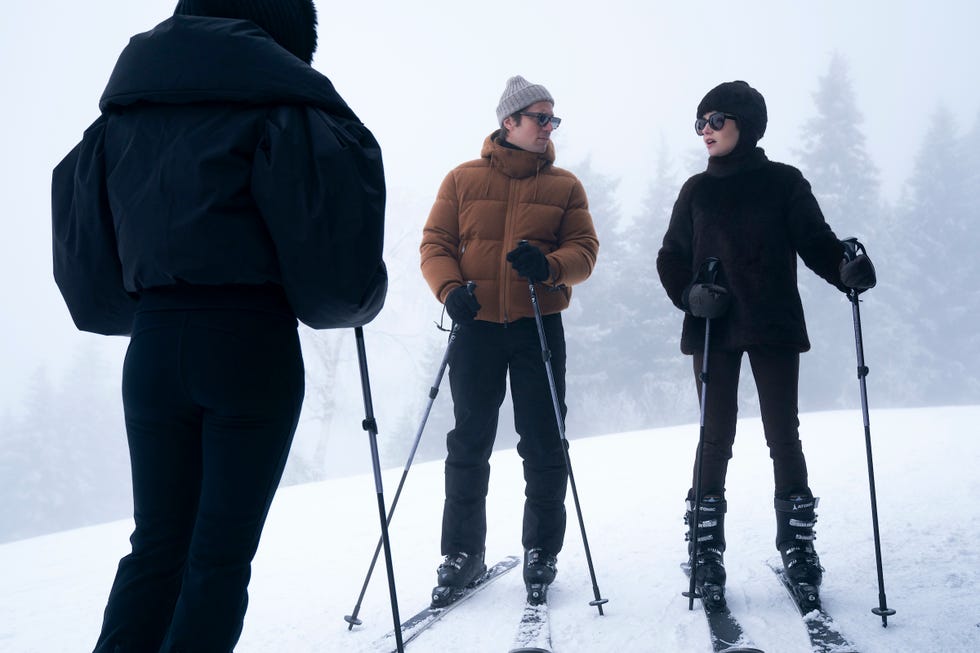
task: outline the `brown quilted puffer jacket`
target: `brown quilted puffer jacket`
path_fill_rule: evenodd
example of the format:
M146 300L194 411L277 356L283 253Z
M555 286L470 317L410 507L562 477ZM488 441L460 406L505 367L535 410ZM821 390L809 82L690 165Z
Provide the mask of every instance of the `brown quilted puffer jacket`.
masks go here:
M476 297L481 307L476 319L502 323L533 316L527 281L518 276L506 259L506 254L523 239L540 248L547 256L552 276L536 290L542 314L556 313L568 307L572 286L586 280L594 268L599 246L583 185L572 173L554 166L555 151L552 143L541 154L507 147L498 141L499 129L485 139L480 159L462 164L449 173L442 184L425 226L420 250L422 274L441 303L453 289L470 281L477 283Z

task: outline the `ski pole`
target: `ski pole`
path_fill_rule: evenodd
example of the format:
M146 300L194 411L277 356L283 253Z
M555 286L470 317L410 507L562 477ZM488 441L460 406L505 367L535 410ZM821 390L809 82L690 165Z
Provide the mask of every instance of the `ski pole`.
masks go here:
M700 515L702 487L703 453L705 430L705 413L708 382L708 370L709 348L711 319L706 317L702 367L699 377L701 382L700 405L700 424L698 444L696 450L694 501L692 539L692 557L690 578L688 591L681 594L689 599L689 610L693 610L694 598L703 598L696 590L696 576L698 564L698 555ZM698 275L699 280L704 274L704 282L715 283L719 261L716 257L709 257L704 262Z
M703 453L705 425L705 409L708 380L708 343L710 336L710 317L705 322L705 340L702 367L699 378L701 382L699 441L696 450L696 463L693 520L691 571L688 591L681 594L689 598L689 610L693 610L694 598L702 598L701 594L696 591L696 576L698 564L698 553L701 498L702 489Z
M420 441L440 386L449 358L453 346L457 337L459 325L454 323L450 331L447 346L434 381L429 390L429 399L425 409L406 463L389 510L386 521L389 527L408 474L419 446ZM357 616L360 610L363 599L383 544L380 537L354 608L352 614L343 617L349 624L348 630L352 630L355 625L361 625L362 621ZM471 293L475 285L472 281L466 284Z
M852 307L857 363L857 375L859 380L865 438L870 494L870 498L879 592L879 606L872 609L872 613L881 617L883 627L887 627L887 617L895 614L896 610L888 608L885 593L875 485L866 380L870 369L865 365L859 303L859 290L851 289L848 294ZM850 261L860 254L866 254L863 245L854 238L843 241L845 248L845 258Z
M530 297L534 313L540 342L559 434L562 441L562 450L579 523L595 598L589 604L597 608L600 615L604 614L602 606L609 599L601 598L597 582L583 518L568 450L568 441L566 437L551 362L551 356L544 330L542 316L533 282L529 282Z
M358 357L363 398L365 409L365 419L361 425L369 434L370 447L381 528L381 538L385 554L392 613L396 643L396 650L400 653L404 650L398 606L391 552L386 516L377 440L377 425L374 415L364 341L363 328L358 325L355 330Z

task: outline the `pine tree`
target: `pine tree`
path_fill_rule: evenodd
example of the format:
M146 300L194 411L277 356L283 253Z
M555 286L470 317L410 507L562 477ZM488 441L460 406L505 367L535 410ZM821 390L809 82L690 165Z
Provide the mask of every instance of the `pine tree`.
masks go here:
M424 415L431 391L448 345L448 334L426 337L412 380L405 384L406 411L400 416L394 431L394 436L384 443L382 454L386 459L404 462L410 453ZM416 451L414 462L445 459L446 454L446 435L454 425L453 403L449 382L449 369L447 365L437 391ZM442 328L449 328L447 321Z
M636 412L635 403L636 398L627 379L635 375L635 361L628 354L629 343L624 338L637 309L625 296L632 291L631 284L635 277L627 262L628 240L618 231L621 215L616 196L619 181L595 171L588 159L574 170L588 193L589 206L600 244L596 266L589 280L574 288L572 302L564 317L567 347L567 393L569 437L616 430Z
M106 357L104 341L88 341L75 350L69 367L52 399L57 420L54 445L58 450L57 462L52 461L47 487L63 494L63 511L55 515L60 529L124 518L132 514L131 475L128 445L121 395L121 370L116 362L110 362Z
M939 107L933 115L899 211L894 232L903 266L895 294L908 304L906 318L916 326L915 341L922 350L916 360L917 381L925 385L923 398L929 402L952 403L975 400L980 386L980 377L970 359L978 344L976 324L980 316L980 296L971 283L979 271L975 252L980 241L975 228L980 214L974 199L980 183L975 148L980 146L980 132L977 125L965 137L949 127L956 124L955 116L947 108Z
M350 347L350 330L315 330L300 324L299 335L302 345L305 373L305 392L300 424L292 445L281 483L287 485L317 481L327 476L328 465L338 463L329 459L328 449L336 415L342 398L338 390L343 384L338 383L338 373L345 345Z
M21 416L7 416L0 444L0 467L5 482L0 485L0 503L10 508L0 526L0 540L27 537L125 517L132 514L128 449L119 391L119 370L108 364L97 347L90 344L76 350L71 364L61 383L53 384L44 368L38 368L26 390Z
M704 167L704 154L700 152L689 157L689 169L681 176L673 164L670 152L661 141L653 177L648 187L640 214L631 226L623 234L626 245L626 266L633 276L628 301L638 308L636 318L625 335L629 346L635 344L637 369L633 373L634 394L639 392L642 422L633 427L650 427L689 421L696 416L697 401L693 391L691 358L682 354L679 347L683 313L671 303L659 279L656 261L682 181L681 177Z
M873 252L883 213L879 195L880 187L877 170L867 155L864 136L860 128L862 121L845 60L836 53L831 59L827 74L819 79L814 98L817 115L807 123L799 167L810 182L826 220L841 238L856 236ZM853 406L856 402L852 371L854 367L853 330L847 298L801 264L798 265L798 279L812 351L801 359L800 386L800 408L806 410ZM861 314L864 323L873 324L877 316Z
M0 520L0 542L27 537L55 529L45 529L49 512L45 504L49 497L45 487L51 458L48 449L56 433L51 401L54 392L46 370L39 366L28 382L22 403L23 411L21 415L7 415L0 433L0 470L3 480L0 484L0 503L3 507L4 518Z
M642 428L690 420L695 415L696 399L692 399L690 359L679 352L679 336L683 314L671 304L660 282L655 263L680 184L670 153L662 144L640 212L629 221L621 215L615 201L616 181L596 174L589 167L579 173L589 193L592 212L600 239L600 254L593 277L576 292L577 308L568 322L569 373L570 417L582 414L578 426L585 433L599 433ZM574 397L581 405L570 403Z
M960 208L959 227L963 237L958 244L953 273L950 277L950 282L961 287L959 302L950 301L962 305L963 311L955 316L953 324L959 337L956 346L956 354L962 361L967 372L960 388L967 402L976 402L980 394L980 366L976 356L980 349L980 301L980 289L974 281L980 278L980 259L977 255L980 238L976 227L980 222L980 205L977 200L980 195L980 111L978 111L971 130L964 141L965 155L958 204ZM962 280L970 280L970 283L957 283Z
M846 60L839 54L833 54L827 74L818 80L818 87L813 97L817 115L806 124L803 134L804 146L801 153L801 168L811 184L825 215L832 220L834 228L843 236L854 236L869 240L877 233L878 217L880 206L880 185L877 169L867 154L865 137L861 127L863 118L857 107L857 100Z

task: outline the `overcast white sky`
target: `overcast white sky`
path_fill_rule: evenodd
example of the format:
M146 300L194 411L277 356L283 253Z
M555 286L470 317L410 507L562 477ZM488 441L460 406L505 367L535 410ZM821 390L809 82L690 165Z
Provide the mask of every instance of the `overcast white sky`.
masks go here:
M399 231L421 229L427 207L445 173L458 163L477 157L483 139L495 126L494 109L506 78L517 73L546 86L556 98L556 113L565 120L556 136L559 165L573 169L588 156L598 171L622 179L621 207L628 213L636 208L663 143L682 169L698 144L691 125L697 103L707 90L723 80L745 79L765 95L771 116L762 144L773 158L794 164L804 122L813 116L812 95L834 51L846 57L863 116L869 153L881 171L887 196L897 198L933 110L945 104L960 120L949 128L962 134L980 116L980 86L978 82L980 4L969 0L818 1L762 0L699 3L650 0L461 2L454 0L327 2L320 0L320 46L313 65L327 75L383 145L392 197L410 198L390 206L389 223ZM118 54L132 34L149 29L171 14L176 0L94 0L83 2L19 2L5 8L0 30L0 113L7 137L0 162L0 222L0 411L20 399L24 380L42 363L56 374L77 345L97 337L76 334L50 275L50 171L97 115L97 102Z

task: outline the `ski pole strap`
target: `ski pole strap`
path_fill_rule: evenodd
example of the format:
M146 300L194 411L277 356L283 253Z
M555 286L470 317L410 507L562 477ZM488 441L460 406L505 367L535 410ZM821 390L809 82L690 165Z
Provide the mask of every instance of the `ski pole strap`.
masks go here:
M708 257L701 264L696 275L696 281L700 283L707 283L711 284L715 283L720 267L720 260L715 257Z
M849 262L857 258L858 255L866 253L864 246L854 236L840 241L844 249L844 259Z

